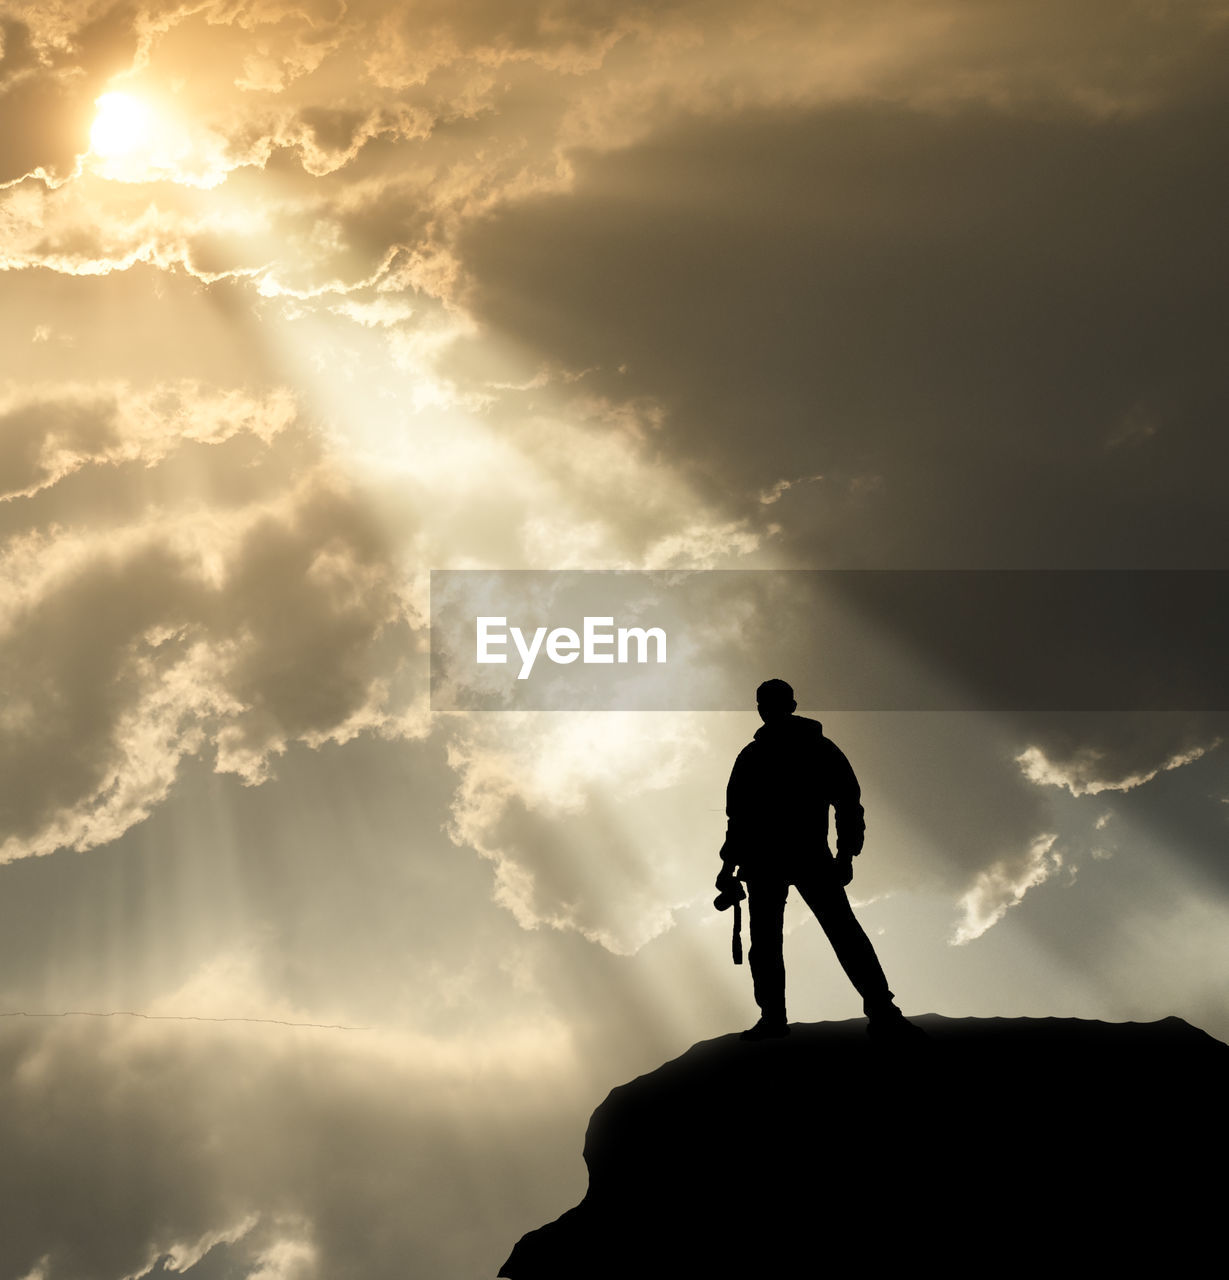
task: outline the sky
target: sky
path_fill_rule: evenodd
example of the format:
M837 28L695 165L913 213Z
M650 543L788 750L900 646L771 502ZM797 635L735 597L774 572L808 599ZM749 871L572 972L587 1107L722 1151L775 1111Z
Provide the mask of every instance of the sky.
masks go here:
M0 6L0 671L0 1146L0 1275L18 1280L446 1280L494 1274L518 1237L581 1198L586 1118L611 1087L755 1018L749 975L729 962L729 920L711 908L728 768L757 726L751 688L744 711L444 711L429 697L429 579L439 569L1226 570L1226 396L1229 6L1219 0L812 0L420 0L41 1ZM829 710L796 680L800 711L822 720L861 778L869 834L850 893L906 1013L1147 1021L1174 1014L1229 1040L1226 712L1134 709ZM861 1013L814 920L789 908L790 1017L838 1021ZM780 678L811 643L806 611L744 608L731 598L722 645ZM866 640L926 666L880 619ZM1167 619L1141 608L1140 647L1155 652ZM1055 617L1044 640L1060 656L1079 647ZM1075 1062L1061 1088L1097 1089Z

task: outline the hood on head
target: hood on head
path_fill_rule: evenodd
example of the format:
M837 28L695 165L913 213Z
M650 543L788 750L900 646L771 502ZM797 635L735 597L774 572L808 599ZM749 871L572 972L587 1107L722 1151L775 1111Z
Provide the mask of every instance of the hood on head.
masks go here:
M795 715L791 715L764 723L754 734L754 739L758 741L796 736L812 736L818 738L823 736L822 725L819 721Z

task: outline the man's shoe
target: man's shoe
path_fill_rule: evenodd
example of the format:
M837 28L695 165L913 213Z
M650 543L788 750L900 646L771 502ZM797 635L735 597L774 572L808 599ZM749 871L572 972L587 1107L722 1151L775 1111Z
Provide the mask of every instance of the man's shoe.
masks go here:
M754 1026L742 1032L740 1038L745 1041L756 1041L783 1037L789 1035L789 1025L784 1019L768 1019L762 1016Z
M868 1016L867 1031L868 1035L877 1040L908 1041L920 1041L928 1038L922 1029L906 1019L900 1009L892 1003L873 1012Z

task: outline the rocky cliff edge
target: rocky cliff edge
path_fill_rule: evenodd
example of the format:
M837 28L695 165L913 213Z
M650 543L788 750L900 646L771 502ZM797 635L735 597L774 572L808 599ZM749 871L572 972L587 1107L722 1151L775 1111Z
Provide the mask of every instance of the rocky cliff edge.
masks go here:
M881 1044L868 1039L863 1020L795 1026L786 1039L747 1044L734 1035L699 1043L670 1063L613 1090L592 1116L583 1149L591 1180L585 1200L555 1221L522 1237L498 1275L509 1280L600 1280L631 1277L770 1277L806 1267L923 1265L980 1271L1040 1266L1059 1275L1121 1267L1200 1265L1223 1253L1229 1047L1180 1020L1117 1024L1067 1019L957 1019L928 1015L913 1019L927 1034L915 1042Z

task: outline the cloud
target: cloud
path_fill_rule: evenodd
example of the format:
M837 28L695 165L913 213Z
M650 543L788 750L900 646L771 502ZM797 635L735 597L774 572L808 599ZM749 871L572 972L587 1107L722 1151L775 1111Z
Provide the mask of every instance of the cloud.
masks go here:
M469 307L489 329L572 369L591 369L589 384L596 392L657 402L668 410L656 443L665 459L708 481L742 515L784 476L823 473L828 483L792 510L786 546L804 563L983 567L1215 563L1216 496L1203 478L1222 469L1220 435L1211 427L1222 371L1200 355L1214 315L1203 283L1217 243L1202 165L1174 163L1180 138L1218 134L1226 111L1220 104L1141 120L1054 119L976 107L945 117L884 104L746 111L733 120L684 120L621 152L578 155L573 189L508 204L463 232L459 244ZM1156 432L1138 450L1105 450L1125 411L1143 401L1155 406ZM1140 171L1166 174L1167 202L1145 206L1131 195ZM1077 299L1072 308L1055 308L1066 290Z
M184 756L212 749L217 768L259 782L289 742L344 741L362 730L406 731L406 705L392 689L409 653L407 607L396 557L379 522L342 478L320 461L280 478L280 488L234 506L185 503L150 506L133 520L99 527L54 525L10 539L4 557L5 612L0 651L6 686L3 784L8 815L4 860L70 847L84 849L115 839L165 797ZM222 451L251 432L264 442L289 430L290 408L281 392L262 402L238 393L209 393L194 401L184 385L124 397L111 388L54 399L42 392L23 405L16 484L32 492L86 466L159 463L188 442Z
M465 303L487 333L517 345L528 361L581 371L592 393L658 407L655 452L755 535L768 564L875 568L1216 566L1223 559L1224 504L1210 478L1224 473L1223 371L1216 357L1215 270L1227 188L1208 179L1203 158L1229 118L1229 105L1210 68L1224 35L1211 7L1179 14L1105 7L1073 25L1054 8L1005 4L937 8L825 10L838 38L797 42L827 72L832 48L847 50L846 76L808 85L787 61L775 85L732 75L740 95L722 96L714 41L678 54L667 91L635 101L640 81L622 64L603 80L609 103L625 90L630 114L575 112L567 184L509 197L461 227L457 243ZM952 788L1007 801L941 811L903 764L892 777L962 884L987 864L986 830L1012 842L1055 823L999 774L1030 745L1077 786L1141 778L1223 735L1216 718L1195 712L1174 717L1014 716L970 783L970 761L953 750ZM1142 616L1140 641L1156 649L1166 620ZM741 639L776 653L776 638L750 628ZM824 476L803 489L794 477Z
M1025 853L1013 859L1002 859L979 873L973 885L958 902L963 914L950 941L954 945L963 945L981 936L1002 919L1008 909L1018 904L1029 890L1043 883L1063 866L1063 856L1053 848L1058 838L1056 834L1044 834L1037 837Z
M706 832L689 815L712 808L711 798L722 794L720 767L714 773L711 742L703 716L568 712L564 713L507 713L463 718L450 736L449 762L459 775L450 828L452 838L495 863L496 901L509 910L523 928L573 931L616 954L632 953L673 924L673 910L696 897L693 866L716 851L725 822L712 820Z
M28 384L10 388L0 396L0 501L34 494L84 466L136 461L153 467L187 440L216 445L238 432L249 432L266 442L292 422L296 411L290 391L282 389L258 399L242 391L214 391L189 381L138 391L123 384L42 387Z
M142 10L143 47L125 91L159 94L185 149L114 182L92 168L51 192L40 182L7 192L9 267L100 274L138 264L253 289L262 332L292 351L309 326L328 381L345 382L342 329L350 319L382 339L371 359L400 373L350 412L370 422L408 400L416 412L352 434L323 395L333 445L403 468L430 562L731 565L767 555L787 564L1026 563L1211 554L1218 436L1202 429L1215 384L1196 306L1171 323L1218 241L1205 171L1175 139L1213 135L1224 109L1208 71L1212 7L1164 13L1105 6L1076 24L1050 6L794 6L436 5L391 15L380 5L280 5ZM257 731L258 713L225 710L277 679L266 665L239 689L201 664L244 669L210 642L138 717L158 742L177 742L198 721L223 764L255 779L294 729ZM10 437L15 493L163 447L130 429L111 445L101 416L64 401L60 436ZM279 709L310 741L379 721L376 666L310 727ZM64 19L30 14L6 48L23 76L40 49L75 47ZM1135 199L1139 173L1157 173L1163 204ZM153 575L180 580L197 552ZM507 347L516 351L508 377L492 372ZM458 321L435 346L438 311ZM186 690L223 689L194 708ZM185 640L162 641L154 670ZM160 795L166 777L153 771L143 792ZM1149 426L1118 447L1126 422ZM1176 209L1187 234L1167 233Z
M867 6L758 4L637 6L552 0L504 5L480 3L416 5L403 13L379 3L111 7L75 28L65 10L25 6L10 23L12 97L71 83L74 122L59 121L47 107L12 98L23 125L6 134L50 158L13 157L13 175L53 175L59 198L36 219L46 233L5 246L8 267L43 265L66 271L124 269L138 260L193 270L204 280L245 271L281 289L351 289L399 250L408 260L446 258L465 223L506 200L572 189L578 148L600 153L640 143L683 118L727 124L756 111L791 111L890 102L924 117L969 102L1005 108L1045 101L1094 117L1146 110L1197 87L1217 9L1205 4L1163 14L1106 4L1086 23L1073 24L1066 10L1017 4L909 6L890 0ZM106 87L150 101L158 128L145 146L124 157L84 157L93 100ZM215 193L181 213L169 189L179 185ZM235 226L235 203L265 226L261 234ZM50 133L43 141L27 127L33 114ZM67 191L79 182L88 188L84 201ZM25 210L10 210L20 231Z
M1105 791L1129 791L1150 781L1160 773L1179 768L1197 760L1221 743L1219 739L1205 747L1198 746L1173 756L1146 772L1106 777L1106 753L1094 747L1082 747L1061 764L1051 761L1040 748L1031 745L1016 760L1027 779L1037 785L1063 787L1075 796L1100 794Z
M573 1179L548 1176L532 1187L523 1176L523 1154L576 1146L564 1119L582 1125L565 1037L545 1024L520 1045L499 1040L496 1054L476 1069L466 1046L411 1035L386 1037L328 1032L69 1020L53 1024L5 1025L0 1043L0 1124L9 1158L0 1180L13 1219L0 1246L0 1266L6 1275L38 1274L45 1280L138 1276L202 1265L275 1280L389 1280L411 1274L448 1276L491 1274L535 1213L546 1217L552 1194L566 1200Z
M820 474L790 479L779 479L759 494L759 502L763 505L771 505L776 503L789 491L793 488L821 481L825 478Z
M383 1034L172 1024L0 1028L0 1111L16 1233L0 1245L0 1271L62 1280L196 1268L291 1280L490 1274L507 1244L568 1200L580 1168L570 1101L572 1036L591 1038L600 1067L675 1044L734 980L698 958L686 923L705 902L722 829L722 787L748 718L439 717L423 708L420 606L426 565L1017 567L1217 564L1223 545L1223 185L1207 163L1225 129L1222 6L948 2L644 4L264 0L186 5L170 0L137 7L21 4L3 32L0 105L21 117L0 144L0 258L23 305L15 373L2 410L4 759L11 980L100 995L118 981L153 1008L367 1024L394 1007L432 1028ZM1133 814L1167 787L1205 785L1193 761L1224 729L1200 716L1122 721L838 716L828 725L862 776L872 833L858 882L871 899L903 886L961 895L957 942L980 936L1070 860L1066 794L1030 779L1015 760L1029 747L1045 780L1084 794L1153 776L1115 802L1115 857L1098 875L1126 875ZM148 96L166 133L122 164L85 155L93 100L104 89ZM723 654L815 659L812 633L781 635L769 607L721 621ZM1206 864L1223 851L1223 804L1215 803ZM253 933L268 945L256 961L225 948ZM112 843L93 858L26 855Z
M1215 713L1169 713L1035 717L1023 727L1030 743L1015 758L1022 773L1033 785L1066 789L1072 796L1095 795L1108 791L1127 792L1152 781L1161 774L1190 765L1221 745L1224 728L1223 717Z
M86 150L93 103L110 77L131 66L138 50L137 21L135 6L122 3L95 9L95 15L82 23L79 16L65 22L62 10L50 24L36 10L7 16L0 24L3 53L0 57L0 188L33 177L52 187L61 185L76 172L79 158Z

